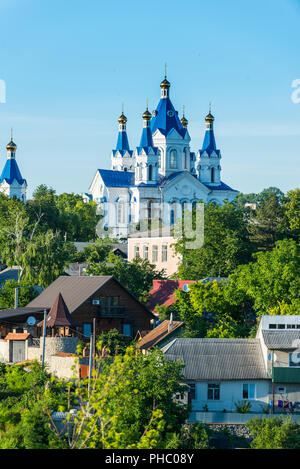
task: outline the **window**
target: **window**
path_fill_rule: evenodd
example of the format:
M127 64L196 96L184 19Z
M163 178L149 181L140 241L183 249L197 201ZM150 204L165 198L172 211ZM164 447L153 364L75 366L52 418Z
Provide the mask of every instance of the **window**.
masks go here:
M167 262L167 245L163 245L162 248L162 262Z
M285 324L278 324L278 329L285 329Z
M158 260L158 246L156 245L154 245L152 249L152 262L157 262Z
M276 329L276 324L269 324L269 329Z
M143 251L143 259L147 260L148 259L149 251L148 246L144 246Z
M124 201L119 201L118 204L118 214L117 212L118 223L121 224L125 222L125 206Z
M208 385L207 398L209 400L220 400L220 384L213 383L209 383Z
M126 336L131 336L132 334L131 329L131 325L129 324L123 324L123 335Z
M89 323L84 323L83 326L83 334L85 338L90 338L92 331L92 325Z
M213 168L211 168L211 182L214 183L215 181L215 169Z
M170 168L173 169L177 169L177 151L174 149L173 148L170 152Z
M194 383L187 383L189 387L189 395L190 399L196 399L196 384Z
M152 165L149 165L148 172L149 177L149 181L152 181L152 173L153 173L152 169Z
M296 325L294 324L290 325L287 325L287 329L295 329L296 327Z
M243 385L242 394L242 398L245 399L255 399L255 384L253 383L244 383Z
M92 302L93 305L99 305L100 304L100 300L98 299L93 299Z
M135 246L134 247L134 258L136 258L136 259L140 257L140 253L139 246L137 245Z

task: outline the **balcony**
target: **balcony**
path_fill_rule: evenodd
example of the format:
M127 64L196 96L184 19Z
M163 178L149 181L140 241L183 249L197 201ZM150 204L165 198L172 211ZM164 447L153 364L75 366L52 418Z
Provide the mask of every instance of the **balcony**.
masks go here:
M277 383L295 383L300 384L300 367L273 367L272 372L272 382Z
M100 306L99 309L99 315L100 317L113 318L123 318L125 315L125 307L123 306L112 306L106 307Z

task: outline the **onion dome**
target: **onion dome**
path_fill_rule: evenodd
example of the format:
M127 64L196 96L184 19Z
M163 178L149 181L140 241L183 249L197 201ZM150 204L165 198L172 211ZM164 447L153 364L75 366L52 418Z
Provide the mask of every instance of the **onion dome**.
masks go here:
M211 113L210 111L209 113L206 117L205 119L207 123L208 122L210 123L214 122L214 117Z
M146 110L143 114L142 117L143 119L148 121L152 118L152 114L149 112L148 108L148 106Z
M127 120L127 119L123 112L122 112L121 116L118 118L118 122L121 124L126 124Z
M163 81L162 81L160 85L161 89L169 89L171 85L170 82L166 79L166 75Z
M17 146L13 141L11 137L11 141L7 144L6 149L10 151L16 151L17 147Z
M184 112L183 115L181 119L181 123L183 127L187 127L188 125L188 121L185 117Z

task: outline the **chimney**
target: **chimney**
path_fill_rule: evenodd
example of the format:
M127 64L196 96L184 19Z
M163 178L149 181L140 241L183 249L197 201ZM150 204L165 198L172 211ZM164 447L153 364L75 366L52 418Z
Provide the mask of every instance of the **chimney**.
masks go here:
M170 332L173 328L173 313L170 314L170 319L168 327L168 332Z

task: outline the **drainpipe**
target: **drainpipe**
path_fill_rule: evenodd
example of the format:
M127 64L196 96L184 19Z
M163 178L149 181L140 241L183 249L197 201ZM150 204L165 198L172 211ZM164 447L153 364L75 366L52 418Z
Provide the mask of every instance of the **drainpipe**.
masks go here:
M272 366L271 370L272 382L272 412L274 415L275 411L275 404L274 400L275 392L274 385L273 374L274 358L274 351L272 351Z

